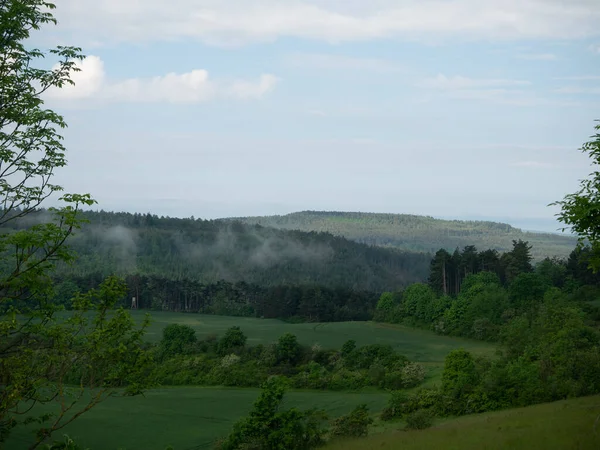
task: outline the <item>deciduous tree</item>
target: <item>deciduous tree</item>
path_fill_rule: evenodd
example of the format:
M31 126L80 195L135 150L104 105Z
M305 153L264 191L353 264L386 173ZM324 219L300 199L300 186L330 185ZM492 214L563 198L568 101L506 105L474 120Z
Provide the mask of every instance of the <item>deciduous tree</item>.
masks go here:
M29 448L37 448L53 434L100 402L118 392L129 394L138 394L144 385L144 369L149 357L143 349L141 338L147 323L138 328L128 313L121 309L114 311L115 304L126 294L123 280L108 278L98 289L74 296L71 313L60 313L62 306L56 303L51 275L56 264L72 263L75 258L65 242L81 225L80 206L95 203L89 194L62 194L62 206L48 209L49 218L35 213L45 200L64 189L51 182L56 169L66 166L66 152L59 130L66 127L63 117L44 106L42 94L50 89L59 89L72 82L69 76L77 69L75 63L83 57L79 48L60 46L46 53L25 47L32 33L45 25L56 23L52 13L55 5L42 0L1 0L0 5L0 362L0 444L4 442L13 428L21 423L39 423L39 428ZM52 70L35 68L40 59L49 55L59 60ZM36 408L39 403L53 404L53 413L41 415Z

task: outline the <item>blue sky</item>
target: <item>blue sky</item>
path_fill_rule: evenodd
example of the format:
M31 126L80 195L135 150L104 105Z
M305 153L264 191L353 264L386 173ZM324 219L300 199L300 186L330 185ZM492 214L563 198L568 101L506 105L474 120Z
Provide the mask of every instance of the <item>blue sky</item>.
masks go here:
M530 229L555 230L554 210L545 206L578 188L578 181L592 170L586 156L577 151L593 132L594 120L600 118L600 10L596 0L405 0L263 0L62 0L55 12L60 24L35 36L37 45L71 44L83 47L87 58L74 78L76 86L48 93L47 103L62 113L70 125L65 134L70 164L57 175L67 191L92 193L104 210L149 211L170 216L211 218L227 216L281 214L304 209L411 213L443 217L502 220Z

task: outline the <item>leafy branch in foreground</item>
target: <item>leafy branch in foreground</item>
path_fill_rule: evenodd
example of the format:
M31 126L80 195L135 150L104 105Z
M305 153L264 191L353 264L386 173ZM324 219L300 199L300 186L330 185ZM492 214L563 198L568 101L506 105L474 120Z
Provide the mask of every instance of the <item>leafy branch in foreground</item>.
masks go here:
M37 448L58 431L100 402L113 395L140 393L145 384L145 369L149 359L141 340L148 320L138 327L123 309L114 311L115 304L127 293L123 280L109 278L97 289L75 296L72 312L66 313L52 301L55 295L51 276L56 263L72 263L76 259L65 242L85 222L80 215L80 207L96 203L88 194L63 194L60 200L64 206L48 209L49 215L36 214L43 202L53 195L63 191L62 187L51 182L57 168L66 166L65 148L59 131L67 126L62 116L44 106L42 93L72 84L71 74L78 70L76 63L84 58L79 47L60 46L47 52L26 48L25 42L44 25L57 24L51 13L56 5L42 0L0 0L0 230L0 324L0 444L7 440L11 430L19 424L40 426L29 449ZM60 61L50 70L38 69L33 66L48 54ZM50 404L58 412L40 414L39 404ZM18 222L18 228L8 226Z
M581 181L580 188L577 192L565 196L563 200L552 203L550 206L560 206L561 210L557 215L558 219L570 228L573 232L579 236L579 242L582 247L587 240L591 244L594 255L590 260L590 266L596 273L600 268L600 169L596 169L590 174L590 178ZM600 163L600 119L595 127L596 133L591 136L591 140L583 144L581 151L588 154L592 161L592 165L597 167Z

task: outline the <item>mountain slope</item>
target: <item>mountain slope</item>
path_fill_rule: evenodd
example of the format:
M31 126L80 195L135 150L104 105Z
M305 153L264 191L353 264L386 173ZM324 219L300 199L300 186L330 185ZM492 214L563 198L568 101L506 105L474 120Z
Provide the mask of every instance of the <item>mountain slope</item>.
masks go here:
M548 233L525 232L510 225L496 222L445 220L424 216L393 214L347 212L328 212L304 211L281 216L246 217L228 219L250 224L255 224L287 230L294 230L326 232L362 243L411 251L433 253L443 247L451 252L457 247L462 248L467 245L474 245L481 250L492 248L502 252L512 249L512 240L523 239L533 245L532 253L535 259L551 256L567 257L576 245L576 239L570 236Z
M77 262L71 267L60 267L60 274L83 277L94 272L105 276L113 273L126 274L156 275L173 280L187 279L204 283L214 283L220 280L235 282L242 281L263 286L313 284L333 288L340 287L378 292L397 289L426 278L431 257L427 255L365 245L326 233L281 230L225 221L166 218L150 215L103 212L84 212L89 222L69 240L69 244L79 255ZM44 211L37 213L38 221L49 220ZM31 216L29 223L36 218Z

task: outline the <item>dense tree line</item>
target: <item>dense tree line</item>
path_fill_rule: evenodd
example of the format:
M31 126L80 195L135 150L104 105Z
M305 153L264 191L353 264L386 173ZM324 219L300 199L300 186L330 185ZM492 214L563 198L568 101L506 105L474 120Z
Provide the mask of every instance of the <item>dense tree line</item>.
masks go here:
M441 385L412 393L398 392L393 395L383 415L383 418L406 417L417 412L430 416L445 416L469 414L552 401L600 393L600 333L598 329L587 324L580 308L554 287L548 291L535 310L525 311L501 327L499 355L492 358L475 356L461 349L451 352L446 358Z
M232 327L221 336L211 336L203 340L197 340L194 329L186 325L172 324L164 328L161 342L153 349L157 363L152 373L153 380L160 385L217 385L247 387L259 387L272 376L283 376L291 387L327 390L353 390L370 386L385 389L411 388L420 384L425 378L425 368L419 364L409 361L405 356L398 353L389 345L373 344L360 347L352 340L347 341L340 350L324 349L315 344L311 347L301 346L294 334L286 333L272 344L251 346L247 345L247 339L240 327Z
M473 246L468 246L451 254L442 249L438 251L432 261L428 283L416 283L401 291L387 292L381 295L375 311L375 320L420 326L432 329L439 333L488 340L498 340L502 326L523 314L533 315L547 296L557 292L587 314L587 321L594 322L600 321L600 311L593 301L600 299L600 275L588 268L592 252L591 247L576 247L567 259L547 258L533 266L529 242L514 241L512 251L501 254L493 250L479 251Z
M141 309L252 317L275 318L297 321L324 322L359 320L371 320L379 294L367 291L360 291L344 288L331 288L315 285L286 285L266 287L244 282L233 283L223 280L213 283L206 284L187 279L176 280L153 275L129 275L124 278L127 286L127 294L122 301L122 306L131 307L132 298L136 298L136 306ZM57 277L56 302L68 306L77 291L92 288L104 277L97 273L81 277L67 276Z

